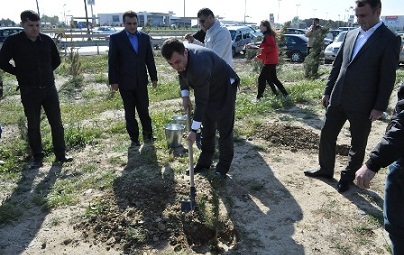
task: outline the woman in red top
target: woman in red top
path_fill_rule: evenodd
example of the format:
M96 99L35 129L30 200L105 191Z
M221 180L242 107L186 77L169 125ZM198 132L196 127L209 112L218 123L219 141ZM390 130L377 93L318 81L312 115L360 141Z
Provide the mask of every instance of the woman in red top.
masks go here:
M255 60L261 60L263 63L263 67L259 76L258 81L258 90L257 99L260 99L263 95L267 82L275 95L278 95L278 90L274 87L276 86L285 97L288 97L288 93L282 84L277 77L276 70L276 66L279 62L278 49L275 38L275 33L270 24L268 20L263 20L260 24L260 30L264 36L263 41L262 41L258 50L258 54L255 58Z

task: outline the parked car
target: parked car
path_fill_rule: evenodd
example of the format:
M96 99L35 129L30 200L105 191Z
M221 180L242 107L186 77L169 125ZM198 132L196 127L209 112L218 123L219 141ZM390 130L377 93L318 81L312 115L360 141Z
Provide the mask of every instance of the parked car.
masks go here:
M337 53L341 45L344 40L347 33L347 31L343 31L339 33L332 43L325 48L324 55L324 63L327 64L331 64L335 59Z
M404 39L402 36L402 42L400 54L399 63L404 64Z
M0 43L3 43L6 38L11 35L14 34L18 33L24 30L22 27L0 27Z
M326 38L327 38L333 41L335 38L342 30L337 29L335 30L329 30L326 36Z
M338 30L344 31L348 31L358 28L356 27L339 27Z
M286 57L290 58L291 62L303 62L305 58L307 55L307 46L308 38L302 34L285 34L285 40L284 44L280 44L279 47L283 47L285 51Z
M101 26L96 28L93 30L93 34L94 33L102 35L109 35L113 34L117 32L119 32L115 27L109 26Z
M303 34L303 35L308 31L304 29L290 28L286 28L285 34Z
M305 29L290 28L286 28L285 34L299 34L306 35L304 34L308 31ZM323 46L324 48L330 44L333 40L329 38L327 37L329 36L326 36L323 41Z
M246 50L246 45L250 43L256 38L257 38L257 33L255 30L248 26L229 26L227 27L231 35L232 43L232 50L233 56L241 52Z

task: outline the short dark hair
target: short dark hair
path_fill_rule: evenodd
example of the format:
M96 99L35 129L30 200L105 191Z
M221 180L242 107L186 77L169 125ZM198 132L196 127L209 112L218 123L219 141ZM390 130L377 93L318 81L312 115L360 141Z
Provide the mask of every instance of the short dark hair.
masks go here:
M369 4L372 9L373 10L375 11L376 9L380 9L382 6L381 0L357 0L356 3L356 4L358 7L362 7L366 5L367 4Z
M319 18L313 18L313 21L319 22L320 21Z
M172 56L175 51L181 55L184 55L185 49L184 43L179 40L174 38L171 38L164 41L161 48L161 52L162 56L166 59L171 59Z
M138 19L138 16L136 12L132 11L126 11L123 15L123 20L121 21L125 22L125 17L132 18L136 17L134 18Z
M208 17L210 15L213 17L215 17L213 12L208 8L203 8L199 10L197 14L197 17L200 18L202 16Z
M29 21L27 20L32 21L34 21L35 22L40 20L40 19L39 15L35 12L31 10L27 10L23 11L20 15L21 21L24 22Z

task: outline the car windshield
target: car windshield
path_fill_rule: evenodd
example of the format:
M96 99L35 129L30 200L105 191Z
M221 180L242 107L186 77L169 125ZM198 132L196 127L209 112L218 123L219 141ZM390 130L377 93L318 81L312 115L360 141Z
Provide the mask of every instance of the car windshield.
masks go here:
M348 32L340 32L336 37L334 40L334 42L343 42L347 33Z

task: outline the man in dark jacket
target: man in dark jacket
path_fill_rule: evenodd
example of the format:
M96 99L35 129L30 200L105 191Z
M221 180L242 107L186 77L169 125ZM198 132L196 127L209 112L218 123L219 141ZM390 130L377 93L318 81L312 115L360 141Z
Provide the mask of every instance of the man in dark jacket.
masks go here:
M371 128L372 122L380 118L387 109L389 99L395 82L401 42L401 38L386 27L380 19L381 9L381 0L357 0L355 11L360 28L348 32L338 52L328 79L322 100L322 104L326 107L325 121L320 134L319 157L320 168L316 170L308 170L304 172L306 176L332 178L334 174L336 143L338 135L346 121L350 122L351 144L348 157L348 163L345 169L341 171L340 179L337 185L338 193L347 191L355 178L355 172L363 163L368 138Z
M184 108L192 107L190 99L190 88L194 89L195 107L192 125L192 132L189 132L188 139L195 143L197 130L203 125L201 130L202 136L202 151L194 170L198 172L204 169L209 169L212 163L215 146L216 131L219 131L219 160L216 166L216 174L223 179L229 170L234 155L233 140L233 135L236 93L240 79L231 67L213 51L204 47L192 44L185 45L180 41L176 39L168 39L163 44L161 50L163 56L172 67L178 71L182 98Z
M400 88L398 95L398 102L394 110L393 116L387 128L385 135L376 147L370 154L368 161L356 172L356 182L359 187L366 189L370 187L370 182L378 171L383 167L389 166L389 172L387 176L385 189L384 212L385 229L389 233L393 249L393 254L398 255L404 254L404 165L404 82Z
M56 161L61 163L73 160L65 155L65 150L64 129L62 124L58 94L55 85L53 71L60 65L61 61L56 45L50 37L44 34L40 33L40 18L38 14L33 11L28 10L21 13L21 25L24 29L24 32L9 36L5 41L0 51L0 68L9 73L16 76L20 91L23 106L28 125L28 138L33 157L33 161L30 165L31 169L40 168L43 164L44 153L41 142L40 126L41 114L42 106L50 124L52 133L53 148L56 157ZM10 59L14 60L15 65L10 64Z
M157 88L157 74L151 42L150 36L137 30L138 24L138 17L136 12L128 11L123 14L124 30L118 33L111 35L108 56L109 80L112 91L119 91L123 101L125 112L126 128L131 140L131 146L139 146L139 128L135 116L135 111L137 111L143 128L143 142L152 142L154 138L152 130L152 122L149 114L148 79L148 73L151 79L153 88Z

